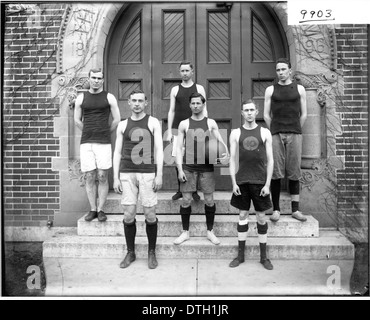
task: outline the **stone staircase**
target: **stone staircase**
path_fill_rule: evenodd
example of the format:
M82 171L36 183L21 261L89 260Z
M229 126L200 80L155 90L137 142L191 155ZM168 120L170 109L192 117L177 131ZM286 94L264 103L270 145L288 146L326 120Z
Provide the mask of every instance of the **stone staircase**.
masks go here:
M219 246L212 245L206 238L206 227L204 214L204 204L202 200L198 203L194 203L190 229L191 239L179 246L174 246L173 241L181 233L181 219L178 214L181 201L170 201L172 193L160 192L157 213L159 221L157 248L157 259L165 258L182 259L233 259L237 253L237 236L236 225L238 221L237 211L229 205L230 193L224 192L215 192L215 199L217 210L214 231L221 241ZM307 216L308 220L303 223L291 218L291 215L282 215L281 219L276 224L269 221L268 244L268 254L271 259L278 260L329 260L349 260L354 259L354 246L342 234L337 231L320 230L318 221L311 216ZM48 258L124 258L126 249L120 202L120 196L112 193L109 196L104 210L109 213L107 222L100 223L96 220L87 223L82 216L79 220L76 234L61 234L43 243L43 257ZM147 258L147 242L144 219L141 206L138 205L136 248L138 258ZM246 248L246 256L250 259L259 259L259 247L257 237L256 222L255 215L250 215L250 226ZM282 212L290 212L290 203L287 195L282 195L281 204Z

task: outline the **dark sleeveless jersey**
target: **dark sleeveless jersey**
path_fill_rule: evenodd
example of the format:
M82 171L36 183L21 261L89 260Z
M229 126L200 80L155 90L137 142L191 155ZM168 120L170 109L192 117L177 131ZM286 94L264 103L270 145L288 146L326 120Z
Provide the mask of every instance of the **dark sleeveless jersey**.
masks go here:
M198 92L196 84L194 83L191 87L187 88L183 87L180 83L179 88L179 89L175 99L175 114L172 129L178 129L180 122L191 117L192 116L192 112L190 108L190 104L189 100L191 95Z
M122 160L121 158L120 172L127 173L154 173L156 170L154 159L154 137L148 126L149 115L146 115L143 119L136 121L132 120L131 117L127 119L127 126L123 135Z
M249 183L250 184L265 184L267 175L267 163L266 150L261 135L261 126L258 125L255 129L249 130L245 129L242 125L241 132L239 142L239 169L236 175L236 180L238 185Z
M286 85L275 84L273 94L271 98L271 112L272 114L271 131L272 134L283 133L291 133L302 134L302 129L300 124L301 108L300 95L298 89L297 83L293 82L292 84Z
M83 101L81 105L83 120L83 128L81 138L81 144L86 143L92 143L111 144L111 136L109 120L110 114L110 105L107 97L108 93L104 91L97 94L92 94L89 92L84 93Z
M214 172L214 165L207 163L205 145L209 139L210 135L210 131L208 125L208 118L205 118L199 121L194 120L191 118L189 118L189 128L185 135L185 154L183 160L183 169L192 172Z

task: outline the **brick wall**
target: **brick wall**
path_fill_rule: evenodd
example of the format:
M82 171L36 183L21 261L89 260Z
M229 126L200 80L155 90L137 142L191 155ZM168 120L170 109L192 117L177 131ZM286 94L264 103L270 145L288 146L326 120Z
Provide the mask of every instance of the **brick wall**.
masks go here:
M45 226L48 220L53 220L55 214L59 209L59 173L51 170L51 158L59 156L59 140L53 136L53 118L59 115L58 100L51 96L51 80L56 71L56 56L58 33L64 11L64 4L47 5L42 4L31 7L26 6L4 6L5 12L3 102L3 205L5 226Z
M336 29L336 33L338 54L338 68L343 72L344 80L343 96L339 97L338 102L338 110L341 114L342 122L342 130L343 134L337 137L337 155L345 158L344 169L337 172L338 190L338 201L339 215L341 219L342 225L351 235L356 240L367 238L368 216L368 173L369 169L368 164L368 108L369 104L368 97L368 40L367 27L364 25L342 25Z

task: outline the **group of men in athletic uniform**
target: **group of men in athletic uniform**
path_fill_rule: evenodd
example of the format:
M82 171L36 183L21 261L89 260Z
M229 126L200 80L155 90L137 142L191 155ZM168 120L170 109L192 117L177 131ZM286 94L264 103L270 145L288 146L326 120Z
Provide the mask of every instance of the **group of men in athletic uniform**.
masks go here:
M216 245L221 243L213 231L216 209L213 196L215 188L214 163L209 161L209 144L212 139L222 146L224 151L220 160L228 161L233 190L231 205L239 209L238 236L238 256L228 265L235 268L245 261L244 253L248 230L249 214L252 200L256 212L258 240L260 245L260 262L268 271L274 268L267 256L267 225L266 211L273 207L271 221L276 222L280 219L279 201L281 188L281 179L287 174L292 201L292 217L305 222L306 218L299 210L299 185L302 143L302 127L307 117L305 89L291 80L291 65L287 59L279 59L276 64L278 82L265 90L264 118L268 128L264 128L256 122L258 107L253 100L243 101L241 113L244 121L241 127L232 131L230 135L230 152L219 131L216 121L208 118L205 89L193 81L194 67L189 61L182 62L179 67L182 83L171 90L168 118L168 131L165 140L172 142L178 181L178 189L172 200L183 199L180 208L182 232L173 244L179 245L190 238L189 232L192 200L199 201L198 188L203 192L208 241ZM162 188L164 154L160 121L144 112L149 100L142 90L133 91L127 101L132 113L128 119L121 121L117 102L113 95L103 90L103 73L101 69L92 69L89 74L90 89L75 100L75 123L82 131L80 151L81 170L86 173L86 190L91 209L85 217L86 222L97 218L101 223L107 220L103 208L108 192L108 170L113 165L114 191L122 194L123 220L127 253L119 267L126 268L135 260L136 208L139 196L143 205L148 242L148 268L155 269L158 265L155 252L158 232L158 220L156 216L157 192ZM116 141L112 162L111 133L116 129ZM113 120L109 125L110 114Z

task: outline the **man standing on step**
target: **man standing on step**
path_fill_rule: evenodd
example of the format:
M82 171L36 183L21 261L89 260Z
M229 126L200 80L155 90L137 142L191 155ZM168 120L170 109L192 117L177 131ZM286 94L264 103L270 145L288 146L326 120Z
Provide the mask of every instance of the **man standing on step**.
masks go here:
M101 222L106 221L106 216L103 210L104 205L106 201L109 189L108 176L108 171L112 166L112 157L111 134L116 128L120 120L120 114L116 98L111 94L103 90L103 85L104 81L102 69L91 69L88 75L90 87L88 92L85 92L77 97L75 103L74 120L78 128L82 130L80 149L80 153L81 171L86 174L86 190L91 210L85 217L85 221L91 221L96 218ZM112 121L109 125L109 118L112 114Z
M272 207L270 197L270 185L273 169L272 136L269 130L260 126L256 122L256 118L258 111L256 104L251 100L242 103L242 115L244 119L244 124L238 129L233 130L230 136L230 172L233 188L233 193L231 201L231 205L240 210L239 222L237 226L238 236L238 256L228 265L233 268L238 266L245 261L244 252L249 227L248 222L250 206L252 201L256 211L257 223L257 230L260 249L260 263L268 270L272 270L273 266L267 256L267 235L268 225L266 219L265 212Z
M276 72L279 80L277 84L268 87L265 92L264 120L271 131L273 142L274 170L271 185L271 193L273 205L273 213L270 219L274 222L278 221L280 217L280 207L279 203L281 188L281 179L287 176L291 197L292 217L303 222L308 219L299 210L300 190L301 166L302 144L302 129L307 117L306 94L304 87L291 80L291 63L286 59L282 58L277 61L276 66Z
M121 122L118 126L113 162L114 180L114 191L122 194L122 198L121 203L123 207L124 217L123 222L127 248L127 255L119 266L126 269L132 262L136 260L135 248L136 226L136 209L139 196L144 210L147 236L149 245L148 252L148 268L155 269L158 265L155 252L157 239L158 221L156 216L157 192L162 188L163 170L163 150L162 131L159 120L145 113L145 107L149 104L144 91L138 90L132 92L129 97L128 104L132 112L131 117Z
M166 141L172 141L173 147L172 156L176 157L177 144L178 140L178 127L181 121L185 120L191 116L191 110L189 107L189 98L194 93L199 93L206 98L204 87L201 85L194 83L193 79L194 73L194 67L192 63L188 61L184 61L180 63L179 72L182 79L182 83L172 88L170 95L170 106L168 114L168 124L167 137ZM173 201L182 198L182 194L180 191L180 182L178 182L178 192L172 197ZM196 190L192 196L195 201L199 201L200 198ZM206 118L208 115L206 105L203 112ZM177 175L178 175L177 167L176 169Z
M216 121L215 121L204 116L204 110L206 101L203 95L199 93L193 93L189 100L190 106L192 113L191 117L183 121L179 125L176 158L178 173L178 178L180 182L180 190L183 196L183 202L180 208L183 232L174 242L177 246L190 238L189 233L191 209L192 193L196 190L198 182L201 191L204 193L206 222L207 226L207 238L215 245L221 244L219 240L213 232L216 208L213 196L215 189L214 164L208 162L206 156L206 138L214 139L223 145L226 151L225 158L228 158L228 149L221 136ZM185 156L182 152L185 140Z

